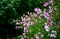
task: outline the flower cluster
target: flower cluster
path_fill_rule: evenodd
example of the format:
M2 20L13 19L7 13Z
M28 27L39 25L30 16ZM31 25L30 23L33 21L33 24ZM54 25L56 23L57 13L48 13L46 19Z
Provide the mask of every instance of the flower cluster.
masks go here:
M57 32L54 30L52 30L52 34L51 32L50 37L52 37L56 38Z
M55 38L56 38L57 32L54 30L52 30L52 32L50 29L53 24L53 21L51 15L53 12L53 8L48 4L53 4L53 0L49 0L49 2L46 2L44 5L44 7L46 7L48 6L49 8L48 12L46 8L44 8L43 12L40 8L37 8L37 7L33 10L36 11L32 13L28 12L27 11L28 15L25 15L21 16L21 20L22 20L21 24L23 25L24 29L24 33L23 34L24 38L28 39L26 38L30 39L30 37L29 37L32 32L34 32L34 28L36 31L37 29L39 30L35 33L38 35L33 34L35 38L36 39L40 39L41 38L42 39L43 38L45 33L43 32L45 32L49 33L48 36ZM17 21L16 24L19 24ZM51 31L51 35L49 32ZM43 25L44 27L45 28L42 27ZM32 30L29 29L31 28ZM41 31L44 30L46 31ZM33 39L32 37L31 39ZM45 19L46 19L46 20L45 21ZM36 24L37 25L35 25L35 24ZM32 28L33 27L33 30ZM35 27L36 27L36 28L35 29ZM42 29L41 30L41 28L42 28ZM28 33L30 34L27 34ZM29 36L28 37L28 35L29 35ZM34 26L33 26L33 25L34 25Z
M44 9L44 16L47 20L47 22L45 22L45 26L44 27L47 32L51 31L50 30L51 25L52 27L53 22L51 18L51 15L53 11L53 9L50 5L49 7L49 11L47 12L46 13L46 9ZM55 30L52 30L52 33L48 35L51 37L56 38L57 33L56 32ZM53 0L49 0L49 3L44 3L46 4L43 5L46 7L49 5L50 2L51 5L53 2Z
M53 11L53 9L50 5L49 7L49 12L46 11L46 9L44 9L44 16L47 20L46 24L45 22L45 27L46 31L49 31L50 27L50 25L51 27L53 22L50 16ZM54 0L49 0L49 4L48 2L44 4L45 7L54 2L52 1Z
M21 22L20 24L20 20L14 20L13 22L17 23L16 24L16 25L15 29L23 28L23 26L20 26Z
M46 7L50 4L53 4L53 0L49 0L49 2L47 2L43 5Z
M38 8L36 8L34 10L36 13L29 13L29 12L27 12L28 13L28 15L23 15L23 16L21 16L22 22L21 23L23 24L24 27L24 32L25 33L24 36L26 38L27 36L26 33L32 32L29 29L30 26L32 26L34 23L38 21L38 19L40 20L41 19L41 13L42 12L41 9ZM39 16L38 16L39 15ZM38 17L39 17L39 18ZM38 18L38 19L37 19Z

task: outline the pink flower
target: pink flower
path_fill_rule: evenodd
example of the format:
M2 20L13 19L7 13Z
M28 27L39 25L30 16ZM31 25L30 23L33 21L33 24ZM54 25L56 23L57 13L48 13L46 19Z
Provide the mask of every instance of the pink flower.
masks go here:
M46 22L44 27L46 30L48 32L50 28L48 24Z
M50 2L52 5L53 1L54 0L49 0L49 4Z
M45 29L49 29L49 26L47 25L45 25Z
M36 17L38 15L34 13L33 12L33 16Z
M39 36L36 36L36 39L39 39Z
M56 35L55 34L51 34L50 37L52 37L56 38Z
M40 8L35 8L34 11L38 13L36 14L40 14L42 12Z
M49 6L49 13L52 13L53 10L52 7Z
M49 13L52 13L53 10L51 9L49 9Z
M22 20L24 23L26 20L25 16Z
M29 17L28 16L27 21L30 21L32 19Z
M30 26L32 24L28 23L27 22L27 26Z
M46 7L50 4L47 2L43 5Z
M49 17L51 16L47 13L49 12L44 12L44 17L47 19L51 18Z
M35 8L34 11L37 12L38 12L38 8Z
M39 7L38 12L39 10L38 14L42 13L41 9Z

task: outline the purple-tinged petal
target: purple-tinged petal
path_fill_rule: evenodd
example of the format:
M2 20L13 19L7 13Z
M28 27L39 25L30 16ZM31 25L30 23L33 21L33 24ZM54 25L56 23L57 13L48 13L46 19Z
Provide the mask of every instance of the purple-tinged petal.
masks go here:
M44 5L44 7L47 7L49 4L47 1Z
M53 2L53 0L49 0L49 3L52 4Z

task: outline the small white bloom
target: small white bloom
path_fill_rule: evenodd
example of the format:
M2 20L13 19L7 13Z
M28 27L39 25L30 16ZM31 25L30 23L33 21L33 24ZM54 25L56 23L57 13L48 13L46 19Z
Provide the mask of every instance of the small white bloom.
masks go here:
M29 11L27 12L28 14L29 16Z
M32 13L29 14L32 15Z
M15 29L22 28L21 26L16 26Z
M33 25L35 23L31 21L31 25Z
M17 22L16 21L16 25L19 25L21 23Z
M42 38L44 35L41 35Z
M56 31L54 30L52 30L52 33L56 33Z
M43 5L46 7L50 4L47 2Z
M46 29L47 32L49 32L49 29Z
M24 36L26 33L23 33Z

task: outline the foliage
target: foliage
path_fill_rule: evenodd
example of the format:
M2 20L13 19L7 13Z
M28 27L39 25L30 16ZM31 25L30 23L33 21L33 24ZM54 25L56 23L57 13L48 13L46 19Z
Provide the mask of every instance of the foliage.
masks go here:
M4 31L4 32L7 32L10 31L10 29L8 29L11 26L11 29L14 30L16 26L17 28L24 27L24 23L23 22L24 20L27 20L27 19L25 19L25 17L31 19L30 21L27 21L27 22L33 23L31 25L28 29L26 33L27 33L27 38L26 39L30 38L29 39L35 39L36 36L39 36L39 38L41 38L41 39L59 39L60 38L60 35L59 36L60 32L59 32L60 29L59 28L60 27L60 1L59 0L54 0L53 4L50 4L46 7L43 6L46 2L49 2L49 0L0 0L0 25L1 27L0 27L0 31ZM49 36L47 38L48 32L45 31L45 29L43 28L45 24L44 24L46 22L47 19L44 16L41 16L41 18L39 17L41 15L38 13L38 16L36 11L34 12L34 9L37 8L37 9L41 9L43 15L44 14L44 9L46 9L47 13L49 11L49 6L51 6L53 8L53 11L52 14L50 16L51 17L53 22L56 23L51 26L55 26L55 27L51 27L51 29L50 29L51 31L49 32L50 35L52 30L56 30L57 33L57 37L56 38L51 38ZM22 37L22 38L25 37L23 35L20 37L20 36L16 37L16 39L20 39ZM58 25L58 28L56 28L56 25ZM41 34L36 34L38 33L41 32ZM41 35L43 36L44 35L44 37L42 38ZM17 27L17 26L20 26L20 27ZM12 26L14 29L12 29ZM24 19L22 19L23 17ZM3 27L5 27L5 29ZM32 32L30 33L30 31ZM28 14L27 14L28 11ZM26 24L29 25L29 24ZM22 16L24 16L22 17ZM41 19L41 18L43 18ZM39 10L38 10L39 11ZM32 13L31 13L32 12ZM37 15L37 16L36 16ZM58 21L57 21L58 20ZM8 27L8 28L7 27ZM7 29L6 29L7 28ZM19 32L19 31L18 31ZM21 31L20 32L21 32ZM24 34L24 33L23 33ZM13 37L12 37L13 38Z

